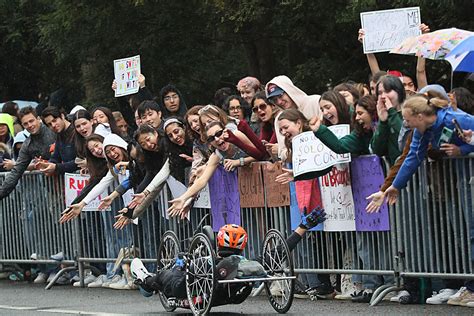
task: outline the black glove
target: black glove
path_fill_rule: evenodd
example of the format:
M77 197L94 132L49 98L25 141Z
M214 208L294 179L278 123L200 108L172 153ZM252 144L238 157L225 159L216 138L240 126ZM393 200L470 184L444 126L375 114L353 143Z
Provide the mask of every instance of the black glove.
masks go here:
M304 229L310 229L325 221L326 219L326 214L323 208L318 207L313 210L313 211L306 215L302 218L302 221L299 226L300 227ZM306 214L306 206L304 210Z

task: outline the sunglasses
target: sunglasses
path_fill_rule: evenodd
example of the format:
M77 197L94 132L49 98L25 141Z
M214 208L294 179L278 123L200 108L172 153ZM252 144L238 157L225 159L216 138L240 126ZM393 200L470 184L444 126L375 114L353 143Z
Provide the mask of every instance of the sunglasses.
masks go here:
M253 113L257 113L259 111L257 110L265 111L267 107L267 104L265 103L263 103L258 106L253 107L252 109Z
M224 131L223 129L222 129L218 131L212 136L208 136L207 141L209 143L213 141L217 138L221 137Z

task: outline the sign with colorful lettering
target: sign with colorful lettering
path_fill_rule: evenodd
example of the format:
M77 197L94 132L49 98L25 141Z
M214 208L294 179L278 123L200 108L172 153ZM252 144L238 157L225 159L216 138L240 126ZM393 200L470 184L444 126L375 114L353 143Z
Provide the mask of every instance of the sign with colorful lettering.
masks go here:
M324 223L324 231L355 231L355 223L354 202L352 193L350 172L349 163L335 165L329 173L319 178L323 206L327 215L327 219Z
M309 172L320 171L339 163L346 163L351 161L351 156L349 153L341 154L336 154L321 142L312 131L308 131L295 136L292 141L292 157L293 173L295 177ZM348 135L350 131L350 126L347 124L341 124L328 127L338 138Z
M140 57L139 55L130 57L114 60L114 74L117 87L115 91L115 97L119 97L132 94L137 93L139 89L138 78L141 73L140 64Z
M421 34L419 27L421 23L420 7L405 8L388 10L365 12L360 13L361 25L365 33L363 42L364 54L389 51L393 48L400 44L407 38L417 36Z
M88 176L77 174L65 173L65 197L66 207L69 207L74 199L80 194L84 187L88 184L90 177ZM101 200L104 195L100 195L84 207L82 211L97 211L98 206ZM110 211L111 209L110 207L105 210Z
M383 203L379 211L374 213L366 213L366 207L368 203L366 197L379 190L384 181L384 176L379 157L375 155L368 156L361 156L354 159L351 164L352 186L355 208L355 213L356 231L385 231L390 230L390 224L387 204Z

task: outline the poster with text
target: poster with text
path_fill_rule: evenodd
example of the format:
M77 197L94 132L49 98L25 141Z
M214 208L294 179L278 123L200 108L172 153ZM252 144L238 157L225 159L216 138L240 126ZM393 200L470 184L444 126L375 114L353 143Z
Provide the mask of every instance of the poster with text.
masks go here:
M389 51L396 46L402 43L406 38L421 35L419 27L421 23L420 8L418 7L405 8L388 10L365 12L360 13L361 22L361 26L365 33L363 42L364 54Z
M88 184L90 176L81 175L79 174L65 173L65 199L66 207L69 207L74 199L80 194L84 187ZM82 211L97 211L98 206L101 200L101 198L107 196L107 192L100 195L83 208ZM110 211L111 209L109 206L105 211Z
M267 207L275 207L286 206L290 205L290 198L289 185L276 182L276 177L283 173L282 166L282 162L270 163L267 162L262 164L265 194Z
M240 199L239 192L237 171L227 172L222 165L219 165L211 178L209 182L209 189L212 208L211 207L212 227L214 231L218 231L220 227L226 224L234 224L241 225L240 210Z
M139 55L130 57L114 60L114 75L117 86L115 93L115 97L119 97L132 94L137 93L139 89L138 79L141 72L140 65L140 57Z
M384 176L379 157L375 155L354 158L351 164L352 188L355 206L355 213L356 231L385 231L390 230L390 225L388 209L386 202L382 205L379 212L371 213L366 213L366 207L368 203L366 197L373 193L378 192L384 181Z
M199 193L197 198L193 206L195 208L199 208L210 209L211 207L211 203L209 193L209 187L207 184Z
M321 142L312 131L308 131L295 136L292 141L292 151L293 155L292 159L293 171L294 176L298 176L309 172L320 171L339 163L346 163L351 161L351 156L349 153L341 154L336 154ZM350 126L347 124L341 124L328 127L338 138L348 135L350 131Z
M323 206L327 215L327 219L324 223L324 231L355 231L355 223L354 202L352 193L350 172L349 163L333 165L331 172L319 178Z
M263 207L265 206L264 195L264 190L261 167L260 163L253 163L248 166L238 168L238 179L240 198L240 206L243 208L252 208Z

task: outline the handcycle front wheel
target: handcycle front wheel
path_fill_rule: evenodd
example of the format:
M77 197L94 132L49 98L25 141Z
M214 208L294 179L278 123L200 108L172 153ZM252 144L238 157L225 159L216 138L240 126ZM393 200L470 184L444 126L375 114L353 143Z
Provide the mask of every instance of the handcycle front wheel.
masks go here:
M287 242L279 231L275 229L271 229L267 233L264 239L262 250L262 264L269 277L293 277L294 275L293 261L291 255ZM265 282L265 287L269 301L276 312L280 313L286 313L290 308L292 304L294 296L295 280L294 278L292 279L281 280Z
M210 311L213 301L215 288L217 283L216 278L216 259L214 250L208 237L202 233L197 233L191 242L188 253L188 261L186 265L186 289L189 305L194 315L205 315Z
M172 268L174 264L175 259L180 251L180 246L179 241L176 235L173 231L166 231L162 237L158 252L157 264L159 270L168 270ZM160 290L158 293L162 306L168 312L172 312L177 308L174 306L170 306L168 299Z

